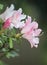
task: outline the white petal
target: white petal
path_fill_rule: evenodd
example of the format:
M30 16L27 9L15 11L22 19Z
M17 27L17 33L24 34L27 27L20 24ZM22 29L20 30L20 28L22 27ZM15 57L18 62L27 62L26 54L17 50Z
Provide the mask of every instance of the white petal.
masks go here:
M37 48L38 46L39 45L35 45L33 46Z
M14 14L14 10L13 12L6 13L9 15L6 15L5 20L6 20Z
M5 20L11 16L12 16L14 8L14 5L12 3L9 9L9 7L6 8L5 12L4 12L0 15L0 19L1 17L4 21Z
M11 29L15 26L11 23L10 28Z
M22 14L24 15L22 15L17 19L20 21L26 18L26 15Z
M30 24L32 20L32 18L30 16L28 16L27 21L29 20Z
M12 3L9 9L11 11L15 10L14 9L14 5Z
M15 29L16 28L21 28L25 25L24 22L25 21L20 22L16 21Z
M22 8L19 8L18 12L21 13L22 13Z
M25 24L24 22L26 21L21 21L19 27L19 28L23 28Z
M38 44L39 42L39 38L35 37L34 39L33 37L33 42L34 44Z
M10 9L9 7L6 11L6 15L5 20L6 20L13 15L14 11L14 6L15 5L11 4Z

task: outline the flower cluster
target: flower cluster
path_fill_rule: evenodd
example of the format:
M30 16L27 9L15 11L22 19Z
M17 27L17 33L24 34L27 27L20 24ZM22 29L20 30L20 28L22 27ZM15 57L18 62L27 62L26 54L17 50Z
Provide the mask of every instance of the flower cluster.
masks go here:
M38 23L37 22L32 20L32 18L30 16L28 16L23 13L22 13L22 8L20 8L17 10L14 9L14 5L12 3L11 6L6 8L5 12L4 13L0 14L0 18L3 22L2 22L3 23L1 29L0 29L0 35L3 35L6 36L7 39L7 42L5 38L5 42L8 43L8 39L9 39L9 42L10 44L9 45L10 45L10 48L12 48L13 47L13 44L12 44L12 38L16 40L17 38L20 38L21 39L21 38L24 38L28 40L31 46L31 49L32 47L36 47L37 48L39 43L39 36L42 31L42 29L38 28ZM17 29L21 31L19 33L17 33L15 31L17 31ZM0 38L1 38L2 36L0 36ZM1 43L1 41L0 42ZM1 24L0 24L1 25ZM15 32L15 33L14 33ZM0 39L1 40L1 39ZM18 40L17 40L18 41ZM1 46L0 47L1 47Z

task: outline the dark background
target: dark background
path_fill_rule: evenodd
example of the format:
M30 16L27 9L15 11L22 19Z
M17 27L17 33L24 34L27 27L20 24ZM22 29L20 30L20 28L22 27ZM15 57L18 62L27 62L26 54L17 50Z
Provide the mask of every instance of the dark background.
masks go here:
M21 42L21 45L17 47L21 48L20 49L20 53L19 51L20 56L18 57L13 58L9 59L8 59L4 57L5 58L1 59L9 65L47 65L47 1L45 0L0 0L0 3L4 4L4 9L1 11L0 12L1 13L5 10L7 6L9 6L13 3L15 5L15 9L22 8L24 13L31 16L33 20L34 19L37 19L35 20L39 23L39 27L42 28L42 29L44 33L40 38L40 41L39 46L36 50L36 48L32 48L31 50L29 42L25 41L27 40L22 40L25 42Z

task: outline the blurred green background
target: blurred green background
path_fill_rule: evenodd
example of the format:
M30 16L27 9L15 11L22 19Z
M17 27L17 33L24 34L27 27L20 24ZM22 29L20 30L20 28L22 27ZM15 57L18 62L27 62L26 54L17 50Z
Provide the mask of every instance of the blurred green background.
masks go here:
M22 8L24 13L31 16L34 21L34 19L39 23L39 27L43 30L44 34L40 37L40 41L39 46L36 50L36 48L32 48L31 50L29 42L25 40L22 40L25 42L21 42L21 44L17 47L21 50L19 52L20 56L18 57L13 58L9 59L8 59L4 57L1 59L9 65L47 65L47 1L45 0L0 0L0 3L4 5L4 6L3 10L0 11L0 15L4 10L5 12L6 7L12 5L10 4L14 4L15 5L15 9Z

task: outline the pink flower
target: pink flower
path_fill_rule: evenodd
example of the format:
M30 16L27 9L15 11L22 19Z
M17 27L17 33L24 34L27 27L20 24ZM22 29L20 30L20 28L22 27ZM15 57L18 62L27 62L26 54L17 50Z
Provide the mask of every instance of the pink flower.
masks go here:
M6 11L0 15L0 19L1 17L5 23L4 24L4 28L9 28L7 27L11 28L15 27L16 28L22 28L24 25L24 21L23 21L26 17L27 16L22 13L22 9L20 7L18 10L14 10L14 6L15 5L11 4L10 8L7 7ZM9 24L8 25L8 23L9 23Z
M6 9L1 15L0 13L0 17L5 23L6 21L6 20L12 16L14 12L14 5L12 3L11 6L6 8Z
M30 42L31 46L32 47L30 48L35 47L37 48L39 43L39 38L38 37L40 34L42 30L40 29L38 29L38 23L34 21L32 23L32 20L30 16L28 16L28 19L27 17L26 22L24 26L21 31L21 34L23 34L22 37L26 39Z
M15 28L22 28L24 25L25 24L24 21L21 21L26 18L26 15L22 14L22 9L20 7L19 10L15 11L12 17L11 24L13 24Z

